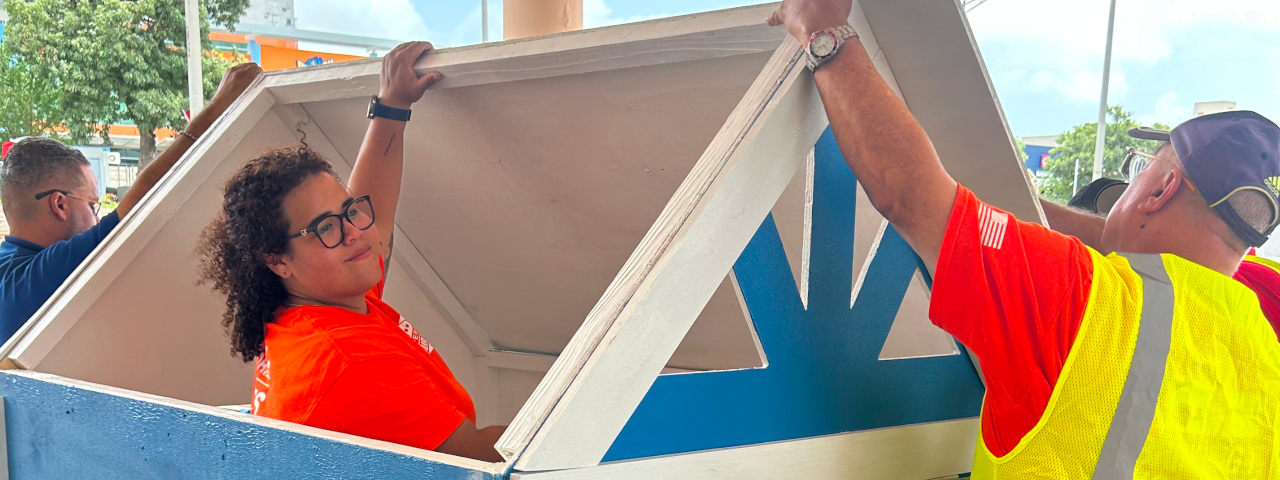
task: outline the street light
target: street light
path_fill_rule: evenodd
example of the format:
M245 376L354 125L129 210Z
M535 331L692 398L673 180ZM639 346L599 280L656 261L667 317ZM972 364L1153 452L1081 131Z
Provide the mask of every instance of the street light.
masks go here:
M200 22L198 0L185 0L185 14L187 34L187 64L189 89L189 107L191 119L203 108L203 97L201 59Z
M1108 92L1115 18L1116 4L1117 0L1111 0L1107 34L1104 58L1104 64L1101 96L1099 109L1098 126L1093 173L1093 181L1101 178L1103 173L1104 151L1106 128L1106 118L1108 107Z

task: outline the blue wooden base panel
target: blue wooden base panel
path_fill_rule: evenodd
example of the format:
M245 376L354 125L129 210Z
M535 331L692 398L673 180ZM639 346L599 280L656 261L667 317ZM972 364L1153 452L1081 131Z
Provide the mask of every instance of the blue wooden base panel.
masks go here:
M38 479L217 479L221 478L302 479L322 478L379 479L484 480L505 478L500 466L471 468L227 418L239 414L229 411L226 415L203 412L77 386L55 377L23 372L0 372L0 395L4 402L10 478L17 480Z

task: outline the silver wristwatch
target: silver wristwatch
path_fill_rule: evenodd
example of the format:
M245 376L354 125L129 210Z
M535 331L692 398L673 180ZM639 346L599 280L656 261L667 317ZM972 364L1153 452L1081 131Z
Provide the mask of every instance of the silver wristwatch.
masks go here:
M858 35L849 24L817 31L811 34L808 44L805 49L806 64L813 71L827 61L834 57L846 40L850 38L857 38Z

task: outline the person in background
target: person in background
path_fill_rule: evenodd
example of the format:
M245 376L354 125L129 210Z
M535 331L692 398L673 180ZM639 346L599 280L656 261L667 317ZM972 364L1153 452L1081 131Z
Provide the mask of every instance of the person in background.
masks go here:
M33 137L25 139L12 146L4 160L0 177L0 199L11 233L0 245L0 342L6 341L17 332L117 225L157 183L222 113L236 100L262 72L256 64L246 63L231 68L225 75L214 97L161 154L137 175L135 182L114 211L99 219L98 183L87 159L79 151L51 138Z
M1128 186L1126 182L1109 178L1099 178L1072 196L1065 208L1041 197L1040 202L1050 228L1062 233L1076 237L1088 246L1097 250L1102 249L1100 235L1112 207ZM1251 247L1232 277L1254 291L1258 298L1262 310L1280 341L1280 262L1257 256L1257 247ZM1136 130L1134 134L1143 135L1142 131L1159 132L1151 129Z
M342 185L326 160L305 146L276 150L250 160L226 183L221 213L206 227L200 246L202 279L227 297L223 323L230 333L233 355L257 363L250 406L253 414L359 436L488 461L503 461L493 446L506 427L477 428L474 403L437 352L400 313L382 300L402 179L405 131L411 108L441 76L437 71L420 76L412 68L417 59L431 50L429 42L402 43L382 60L380 90L369 108L369 126L348 183Z
M1131 183L1110 212L1097 236L1098 249L984 203L948 174L924 130L881 76L849 23L852 0L785 0L767 22L782 25L801 43L841 153L876 209L898 230L933 276L929 318L977 355L987 387L981 414L972 479L1278 479L1280 409L1280 346L1252 291L1232 278L1249 246L1261 245L1280 222L1280 127L1256 113L1241 111L1199 116L1160 136L1165 144L1155 152L1134 152L1124 171ZM1096 223L1095 216L1075 220Z

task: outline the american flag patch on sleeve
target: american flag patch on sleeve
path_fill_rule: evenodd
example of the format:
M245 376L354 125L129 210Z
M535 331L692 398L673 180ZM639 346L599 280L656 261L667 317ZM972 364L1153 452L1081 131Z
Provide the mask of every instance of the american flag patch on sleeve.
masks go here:
M1009 217L1009 214L996 211L984 203L979 203L978 219L979 221L980 243L984 246L996 249L1000 249L1003 243Z

